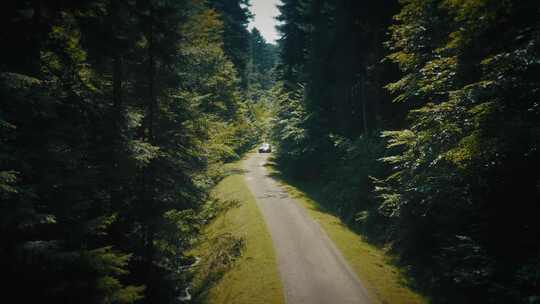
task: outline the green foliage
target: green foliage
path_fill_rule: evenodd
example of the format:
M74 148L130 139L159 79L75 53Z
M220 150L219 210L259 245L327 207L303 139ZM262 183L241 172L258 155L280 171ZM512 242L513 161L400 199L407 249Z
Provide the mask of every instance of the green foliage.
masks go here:
M329 209L360 228L373 240L381 242L393 250L420 288L426 291L436 303L532 303L538 300L537 278L539 225L534 215L538 213L540 156L538 152L540 113L538 109L540 41L539 7L537 1L454 0L441 1L403 0L398 8L395 1L284 1L280 8L280 57L279 76L286 84L278 97L273 139L277 142L279 164L298 177L309 178L320 187ZM298 82L306 84L300 93L297 87ZM393 69L388 63L394 63L401 73ZM381 91L382 86L386 88L392 97ZM381 138L373 138L383 129Z
M312 151L308 150L310 139L307 128L306 130L307 115L304 104L302 103L303 95L303 91L301 85L296 91L290 92L280 90L274 100L275 114L272 123L272 139L276 144L275 151L276 157L281 164L293 172L307 165L308 161L308 155L312 155Z
M13 187L17 180L17 172L15 171L1 171L0 174L0 190L2 194L2 195L6 195L10 193L18 193L17 189Z
M276 27L281 34L279 43L280 55L280 63L279 67L281 80L285 81L285 86L292 86L301 81L302 67L305 61L305 52L307 41L305 22L305 6L302 1L294 0L284 0L278 6L280 13L277 19L281 23Z
M248 63L248 90L249 98L254 101L259 101L266 90L268 91L275 85L274 76L274 69L277 63L277 46L266 42L260 33L257 28L253 28L250 34L250 60Z
M0 232L4 243L0 255L5 276L9 278L6 297L16 296L21 302L100 303L175 302L192 279L179 269L190 261L186 254L205 219L203 215L209 189L218 178L220 165L227 160L236 158L255 143L258 132L242 99L235 65L228 58L223 47L233 44L228 21L198 0L125 2L110 1L40 2L41 1L7 1L1 15L1 26L15 30L1 37L0 82ZM223 3L222 10L231 9L230 4ZM21 288L29 292L15 295Z
M387 87L397 95L397 100L411 103L419 107L411 112L409 129L382 133L388 140L393 155L382 159L393 167L393 173L380 182L381 211L394 221L388 235L405 263L410 263L423 286L429 288L437 301L471 303L477 301L493 303L526 303L535 297L536 291L523 281L515 279L522 263L536 263L534 256L539 246L532 245L539 228L531 214L539 194L536 184L540 176L533 168L538 162L535 131L538 127L538 112L533 110L537 96L538 78L532 75L538 68L538 23L534 16L539 9L531 2L514 3L495 1L406 1L392 29L392 60L398 63L405 74L402 79ZM506 205L517 198L521 206L516 209Z
M201 259L199 265L193 268L195 278L191 292L194 302L225 303L230 302L234 297L234 302L239 304L262 303L283 303L284 298L273 245L263 217L251 192L246 184L241 160L224 165L225 176L212 191L212 199L207 205L203 216L208 219L204 228L204 232L200 234L192 253Z
M242 87L246 87L248 82L247 70L247 66L249 59L250 34L247 28L251 15L249 11L249 0L209 0L208 5L220 14L223 24L224 52L234 65L241 81Z

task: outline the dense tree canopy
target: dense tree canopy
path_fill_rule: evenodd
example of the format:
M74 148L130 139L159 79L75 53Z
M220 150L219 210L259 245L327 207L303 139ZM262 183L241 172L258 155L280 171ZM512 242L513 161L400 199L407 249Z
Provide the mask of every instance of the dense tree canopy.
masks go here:
M540 227L536 218L540 196L539 154L538 149L540 120L538 102L540 85L539 68L540 6L537 1L458 0L352 1L308 0L302 1L284 1L280 8L281 55L280 78L285 82L278 100L273 134L279 148L278 159L284 169L295 176L320 185L321 196L327 198L327 205L375 241L389 246L424 291L432 296L434 303L534 303L538 301Z
M235 158L257 141L259 131L248 112L239 84L238 71L242 74L249 49L249 36L246 27L248 15L243 1L215 3L210 7L198 0L97 1L8 1L2 4L1 26L7 30L1 34L0 82L0 224L3 245L0 254L4 276L9 279L4 286L5 296L23 302L132 303L137 301L171 303L182 297L190 279L181 267L192 262L185 254L200 226L201 212L208 198L208 188L219 178L221 162ZM245 31L246 36L236 37L237 30Z
M260 84L260 89L265 90L269 90L274 84L275 75L273 70L277 62L277 46L266 41L257 28L253 28L250 34L250 44L251 56L249 66L249 83L251 86Z
M224 50L226 54L236 67L243 86L247 86L247 66L250 56L249 52L250 38L250 34L247 26L252 16L249 10L249 0L207 0L210 6L220 13L223 24L224 46Z
M409 102L420 106L410 113L410 123L407 129L384 133L391 145L399 148L385 160L394 167L394 173L380 184L384 199L381 206L402 230L393 236L402 255L415 264L428 264L429 270L417 269L419 276L431 279L430 288L445 289L448 284L460 292L453 296L459 301L479 302L487 298L492 302L503 303L529 301L539 292L530 285L539 279L529 276L538 271L538 259L540 226L534 215L539 211L538 207L540 175L537 171L540 155L537 150L540 116L536 109L540 82L538 75L540 52L538 46L540 29L539 18L540 8L535 1L508 2L490 1L447 1L443 3L424 1L408 1L397 18L398 23L392 27L392 54L388 57L399 64L404 73L400 80L388 86L400 102ZM421 29L427 21L430 26L420 31L410 29Z
M193 279L187 269L195 260L188 253L202 228L218 211L209 190L224 175L223 162L235 160L259 142L271 138L276 145L275 161L289 176L313 185L325 208L338 215L369 240L391 251L413 284L435 303L540 303L540 226L537 216L540 210L540 7L538 0L503 1L497 0L281 0L277 28L281 35L277 45L267 42L256 27L249 31L249 0L83 0L73 1L5 0L0 11L0 207L1 265L5 279L3 296L20 302L97 303L179 303Z

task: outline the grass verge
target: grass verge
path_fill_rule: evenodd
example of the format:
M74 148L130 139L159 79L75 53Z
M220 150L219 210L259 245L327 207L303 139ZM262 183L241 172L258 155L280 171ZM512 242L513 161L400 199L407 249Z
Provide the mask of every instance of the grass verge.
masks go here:
M193 255L204 257L211 256L222 249L217 247L219 242L214 241L224 235L237 239L241 239L243 244L242 254L232 262L230 267L218 274L209 272L215 272L214 266L200 268L208 271L200 271L195 274L194 289L201 291L197 298L198 302L217 304L223 303L248 304L280 304L284 302L281 282L279 276L273 245L263 217L258 208L255 200L245 182L240 161L227 166L227 171L231 173L219 183L214 190L213 195L223 201L237 201L239 205L226 211L213 220L204 231L204 238L193 251Z
M312 196L291 184L289 180L285 181L275 167L269 165L267 168L293 198L294 198L306 209L308 213L325 231L343 255L364 285L370 294L371 298L377 303L390 304L421 304L428 303L428 300L408 287L408 283L402 271L392 264L391 259L384 250L370 244L359 235L347 227L338 217L327 212L324 209ZM302 185L302 189L309 189L309 185Z

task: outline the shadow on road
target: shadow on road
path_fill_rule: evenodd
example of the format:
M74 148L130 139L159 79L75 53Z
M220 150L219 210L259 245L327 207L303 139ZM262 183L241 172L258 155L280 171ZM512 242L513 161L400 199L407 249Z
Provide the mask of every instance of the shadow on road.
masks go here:
M281 184L289 185L298 190L299 191L293 191L296 193L292 197L299 198L304 197L311 201L313 206L311 209L322 212L327 213L339 217L339 215L335 212L321 204L322 199L318 192L320 189L318 191L319 186L312 182L306 182L293 178L287 174L281 169L273 156L271 156L264 165L267 169L269 173L268 176L269 176Z

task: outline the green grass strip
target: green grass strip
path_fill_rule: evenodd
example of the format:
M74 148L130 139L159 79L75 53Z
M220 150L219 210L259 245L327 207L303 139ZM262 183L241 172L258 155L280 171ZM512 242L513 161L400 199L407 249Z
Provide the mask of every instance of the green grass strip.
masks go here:
M428 303L428 300L407 287L407 282L401 271L391 263L391 259L385 254L384 250L371 245L360 236L348 228L339 218L324 211L319 204L303 192L291 185L287 184L282 180L277 179L292 197L296 199L307 211L310 216L321 226L343 255L351 267L356 273L370 294L371 298L378 303L389 304L419 304ZM273 170L271 166L268 170Z
M255 199L246 184L242 172L241 162L227 165L229 171L234 172L219 183L214 190L214 195L222 200L239 200L240 206L231 209L218 216L204 231L207 240L211 240L217 236L227 233L244 239L245 245L242 255L217 281L212 284L205 297L204 302L215 304L227 303L244 304L278 304L285 303L273 245L263 217L258 208ZM208 250L212 250L212 244L204 241L194 249L193 254L199 256L208 256Z

